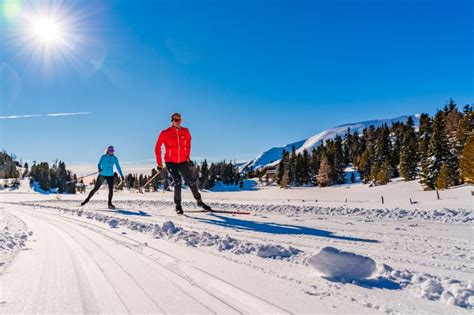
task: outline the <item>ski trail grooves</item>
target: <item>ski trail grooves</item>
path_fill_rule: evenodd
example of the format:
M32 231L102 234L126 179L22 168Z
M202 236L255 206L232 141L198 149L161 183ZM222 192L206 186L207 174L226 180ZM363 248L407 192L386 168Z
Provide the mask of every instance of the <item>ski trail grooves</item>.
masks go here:
M173 281L164 276L162 272L156 268L156 264L147 263L133 251L119 242L110 238L105 238L101 235L67 222L61 217L54 218L49 215L33 213L31 215L40 217L55 227L60 228L85 249L88 253L101 267L102 272L110 278L113 288L121 298L126 306L128 313L176 313L183 312L188 313L192 312L203 313L236 313L226 305L221 306L216 303L210 303L212 307L207 307L192 295L199 296L195 287L187 285L189 293L176 287ZM205 301L210 300L208 295ZM160 286L155 285L160 282Z
M88 253L65 233L53 226L20 211L14 214L27 222L29 229L34 231L33 241L29 243L31 250L23 252L12 264L2 277L2 287L9 290L3 290L2 299L4 303L1 313L56 313L60 311L65 313L82 312L107 312L128 313L119 296L114 293L110 281L104 275L99 267L91 258Z
M162 292L156 292L156 279L150 279L152 274L158 274L165 277L168 283L162 283L167 292L172 288L179 288L189 296L197 297L199 301L205 301L209 306L199 312L238 313L291 313L286 310L251 293L196 267L189 265L175 257L157 249L146 246L146 250L151 250L161 255L147 255L142 252L143 244L126 236L117 234L107 229L82 221L61 216L41 213L42 218L67 233L78 243L90 252L90 256L100 256L99 260L103 265L108 259L109 265L114 264L118 270L113 274L119 273L128 275L129 279L137 289L146 295L148 301L153 301L153 295L161 298L169 303L173 297ZM161 307L160 312L177 312L176 308L169 309L168 305L164 306L157 302L161 306L155 305L155 309ZM123 278L120 282L122 287L130 288L131 284L125 286ZM182 301L182 292L173 295ZM39 213L24 209L36 216ZM137 267L137 261L145 266ZM181 305L190 305L188 304L181 301ZM188 311L196 312L197 308ZM123 239L127 239L126 243Z
M150 246L145 247L160 254L159 256L151 258L151 257L142 253L143 244L129 237L117 234L105 228L85 222L65 217L61 217L61 219L72 222L76 225L81 226L102 236L110 239L136 252L156 264L157 263L168 271L185 280L190 284L201 289L207 294L227 305L240 313L270 313L274 314L281 313L290 313L290 312L243 289L237 287L196 267L188 265L178 258L165 252ZM137 244L135 245L121 241L115 237L124 238ZM205 301L209 301L209 296L204 296ZM105 232L107 235L100 232Z

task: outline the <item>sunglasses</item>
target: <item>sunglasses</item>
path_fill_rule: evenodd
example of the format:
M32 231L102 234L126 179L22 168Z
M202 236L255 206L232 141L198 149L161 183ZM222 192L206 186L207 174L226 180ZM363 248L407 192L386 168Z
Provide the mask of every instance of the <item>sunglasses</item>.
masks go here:
M182 120L179 116L179 118L177 117L172 119L174 120L172 121L176 122L180 122Z
M106 151L108 152L113 153L114 151L115 150L111 148Z

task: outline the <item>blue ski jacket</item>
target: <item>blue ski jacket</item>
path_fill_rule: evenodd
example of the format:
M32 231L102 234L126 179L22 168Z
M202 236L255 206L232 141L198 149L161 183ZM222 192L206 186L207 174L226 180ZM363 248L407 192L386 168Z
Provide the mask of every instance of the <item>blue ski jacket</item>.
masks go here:
M117 158L115 155L104 154L101 158L98 165L99 173L100 175L105 176L114 176L114 172L113 168L114 164L120 176L123 177L123 174Z

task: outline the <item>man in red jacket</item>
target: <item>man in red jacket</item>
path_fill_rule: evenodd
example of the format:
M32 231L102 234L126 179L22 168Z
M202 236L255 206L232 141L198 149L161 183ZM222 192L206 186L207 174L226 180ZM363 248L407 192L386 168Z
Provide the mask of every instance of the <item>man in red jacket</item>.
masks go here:
M167 167L173 178L175 187L174 194L174 201L176 205L176 212L179 214L183 214L183 210L181 204L181 190L182 182L181 178L183 177L186 183L190 188L194 197L197 201L197 205L207 211L211 211L212 209L202 201L201 196L196 185L196 181L193 177L189 166L191 147L191 135L188 129L181 126L182 119L180 113L174 113L171 117L172 125L168 128L162 131L159 136L155 147L155 151L157 162L157 168L159 173L163 168L161 147L164 143L166 151L164 159Z

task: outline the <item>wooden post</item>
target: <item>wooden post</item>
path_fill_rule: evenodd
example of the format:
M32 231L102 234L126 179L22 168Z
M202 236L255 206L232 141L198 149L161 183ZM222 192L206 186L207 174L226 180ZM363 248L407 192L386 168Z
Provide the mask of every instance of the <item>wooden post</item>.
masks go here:
M382 204L384 204L384 197L382 195L381 198Z
M437 198L437 200L440 200L440 197L439 192L440 191L436 190Z

